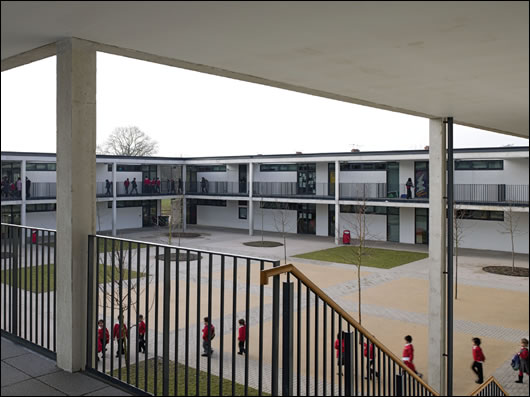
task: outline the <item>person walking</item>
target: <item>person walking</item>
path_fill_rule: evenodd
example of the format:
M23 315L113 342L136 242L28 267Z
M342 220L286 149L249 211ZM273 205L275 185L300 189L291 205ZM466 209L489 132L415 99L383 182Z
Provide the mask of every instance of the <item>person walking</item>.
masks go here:
M124 182L125 192L126 195L130 194L129 193L129 188L130 182L128 177Z
M101 318L98 322L98 340L97 353L98 353L97 357L97 361L99 361L99 353L102 353L102 357L103 359L106 350L106 346L109 342L109 333L108 328L104 327L104 322Z
M379 377L379 373L374 369L375 362L374 364L374 344L369 342L370 343L369 354L369 359L368 356L368 349L367 342L364 342L364 347L363 351L364 357L366 357L369 361L370 374L369 375L370 379L372 379L374 375L374 372L376 377ZM368 376L365 376L365 379L368 379Z
M417 371L413 362L414 356L414 348L412 344L412 338L409 334L404 338L406 343L403 350L402 359L405 365L421 378L422 378L423 375Z
M19 176L16 182L17 194L17 196L20 200L21 199L22 193L22 182L20 177Z
M26 199L29 199L30 197L31 180L27 177L26 178L25 182L26 184Z
M113 337L117 342L118 347L117 348L116 357L119 357L120 354L125 354L126 347L127 331L127 327L123 321L123 317L120 316L114 326L113 331ZM121 331L120 328L120 321L121 323Z
M137 186L137 182L135 177L134 177L132 182L131 185L131 192L130 194L132 195L134 191L136 195L138 195Z
M244 319L240 319L239 322L240 328L239 326L238 335L238 342L239 350L238 354L241 355L245 353L246 353L246 345L245 347L246 341L246 331L247 327Z
M342 371L341 367L344 365L345 361L345 344L344 331L343 333L342 344L342 348L340 353L339 354L340 338L340 333L337 334L337 338L335 342L334 347L336 351L337 362L338 368L338 375L342 375Z
M514 383L523 383L524 374L530 375L529 368L529 356L528 343L528 339L524 338L521 341L521 346L520 350L518 354L519 358L519 373L518 380Z
M472 338L473 348L472 347L473 362L471 368L478 378L476 381L477 384L482 384L484 380L483 377L483 364L485 360L485 357L482 350L481 346L481 340L477 337Z
M106 182L105 188L106 186L106 193L104 193L108 196L112 196L111 188L112 186L109 180L107 178L105 184Z
M161 192L161 180L157 177L155 182L156 184L156 193L160 194Z
M139 352L144 353L145 355L146 340L145 342L146 325L143 318L143 315L140 314L138 317L139 321L138 325L139 345Z
M178 180L178 193L181 194L182 194L183 190L183 185L182 180L180 177Z
M172 194L176 194L175 185L175 180L172 178L170 182L170 191Z
M412 182L411 178L408 178L408 179L405 186L406 186L407 198L407 199L411 199L412 197L411 188L414 187Z
M210 324L209 317L204 317L204 328L202 329L203 349L204 351L202 355L204 357L208 357L212 355L214 351L211 348L211 341L214 339L215 335L215 328L213 324Z

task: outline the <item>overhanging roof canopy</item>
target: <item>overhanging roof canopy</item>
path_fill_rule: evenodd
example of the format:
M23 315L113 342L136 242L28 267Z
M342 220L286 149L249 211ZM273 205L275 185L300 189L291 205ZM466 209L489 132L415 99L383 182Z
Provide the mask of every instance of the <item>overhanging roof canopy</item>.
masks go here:
M74 37L184 62L180 66L216 74L360 104L427 117L453 116L456 123L528 138L529 130L529 2L243 2L25 2L4 1L1 7L1 47L2 69L20 54L67 37ZM123 55L134 56L134 51Z

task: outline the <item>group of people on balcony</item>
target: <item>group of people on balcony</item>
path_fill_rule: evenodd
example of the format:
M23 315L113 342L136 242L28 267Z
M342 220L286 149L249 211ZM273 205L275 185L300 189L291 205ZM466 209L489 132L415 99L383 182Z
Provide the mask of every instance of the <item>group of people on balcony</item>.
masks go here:
M10 181L8 176L4 176L1 182L1 186L2 198L21 199L22 197L22 182L20 177L15 181ZM26 199L29 199L30 195L31 181L26 176L25 180L26 186Z

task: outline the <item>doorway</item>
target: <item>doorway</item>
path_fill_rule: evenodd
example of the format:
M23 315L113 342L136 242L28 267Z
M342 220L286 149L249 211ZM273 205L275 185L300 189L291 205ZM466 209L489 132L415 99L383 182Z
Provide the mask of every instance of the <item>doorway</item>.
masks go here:
M399 208L387 207L387 241L394 242L400 242L400 215Z
M316 204L298 204L297 219L297 233L302 234L316 234Z
M143 200L142 203L142 223L143 227L150 226L157 224L157 200Z

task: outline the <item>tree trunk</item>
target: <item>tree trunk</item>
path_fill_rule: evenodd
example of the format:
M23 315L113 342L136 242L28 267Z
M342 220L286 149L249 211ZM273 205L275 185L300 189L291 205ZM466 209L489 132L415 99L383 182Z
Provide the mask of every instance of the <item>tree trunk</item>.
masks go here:
M359 324L362 324L361 307L361 286L360 269L360 265L359 265L357 270L358 280L358 306L359 320Z
M513 231L511 234L511 238L512 256L512 274L516 273L515 272L515 261L514 244L514 240Z

